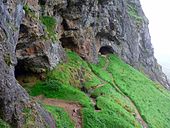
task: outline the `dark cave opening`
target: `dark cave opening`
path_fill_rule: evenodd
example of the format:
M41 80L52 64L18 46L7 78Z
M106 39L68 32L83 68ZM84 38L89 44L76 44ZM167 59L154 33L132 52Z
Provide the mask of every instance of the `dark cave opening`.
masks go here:
M67 30L65 31L70 30L69 27L69 25L68 25L66 20L64 18L61 24L63 26L64 30Z
M112 47L107 45L108 46L102 46L99 51L99 53L103 54L101 55L113 54L114 52L114 51Z
M15 72L14 70L16 80L22 85L24 84L22 83L27 83L27 81L22 78L25 78L29 75L27 74L31 75L32 74L28 74L30 73L24 69L24 63L22 61L18 61L17 65L15 67Z
M26 25L22 24L21 23L19 33L28 33L28 27Z
M47 1L48 0L40 0L38 1L40 5L45 5Z
M22 61L18 60L18 62L16 66L15 67L15 72L14 70L16 80L18 81L20 85L25 86L31 86L35 85L35 83L39 80L43 80L44 74L40 74L34 73L28 69L28 71L25 67L26 64L27 66L27 62L26 61Z
M64 37L60 39L62 47L65 48L69 49L73 51L76 51L77 46L74 42L73 37Z
M27 38L28 37L29 29L26 25L22 24L20 25L20 29L19 29L19 39L18 39L20 41L20 39L22 39L22 38ZM17 45L16 47L18 47ZM17 44L18 45L18 44Z

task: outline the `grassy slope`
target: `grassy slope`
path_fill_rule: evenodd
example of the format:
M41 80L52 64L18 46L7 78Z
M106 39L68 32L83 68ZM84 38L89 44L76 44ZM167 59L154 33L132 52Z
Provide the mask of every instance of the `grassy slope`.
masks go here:
M34 96L42 94L49 98L55 98L67 100L71 100L80 103L83 107L82 113L83 121L83 127L86 128L134 128L140 128L141 126L135 118L134 115L134 109L124 95L125 94L132 100L140 112L144 120L148 123L150 127L155 128L168 128L170 123L170 111L167 109L170 108L170 94L158 85L157 85L147 78L142 74L123 62L114 55L110 55L107 59L101 56L99 65L89 64L84 61L76 54L72 52L68 51L68 62L60 65L54 70L47 75L47 80L39 82L30 90L30 94ZM54 113L56 112L56 117L59 117L58 112L53 109L49 109ZM91 99L96 100L96 106L92 104ZM107 61L109 66L104 68ZM120 91L115 88L117 85L121 91ZM61 118L57 118L58 120L62 122ZM94 110L97 107L100 111ZM69 125L69 119L68 122Z
M6 123L6 122L1 119L0 120L0 128L10 128L10 125Z
M44 107L48 110L47 111L51 113L56 121L57 128L74 128L74 124L73 123L70 119L68 114L64 111L64 109L52 106L46 106Z

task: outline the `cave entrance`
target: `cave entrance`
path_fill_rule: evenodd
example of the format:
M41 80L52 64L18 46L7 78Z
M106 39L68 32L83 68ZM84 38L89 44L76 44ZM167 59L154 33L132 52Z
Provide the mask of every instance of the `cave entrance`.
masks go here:
M18 62L16 66L15 67L15 72L14 70L16 80L20 83L19 84L26 87L35 85L37 81L41 79L42 75L43 74L38 74L33 72L28 69L28 71L25 67L26 64L27 66L27 62L22 60L18 60Z
M113 48L110 46L102 46L99 51L100 54L105 55L109 54L113 54L114 52Z
M20 76L25 75L29 72L25 71L24 66L23 62L22 64L21 61L18 61L17 65L15 67L15 76L16 78Z
M74 41L73 37L64 37L60 39L62 47L68 49L69 49L76 52L77 45L74 43Z
M39 2L38 0L39 4L44 6L46 4L47 0L39 0Z

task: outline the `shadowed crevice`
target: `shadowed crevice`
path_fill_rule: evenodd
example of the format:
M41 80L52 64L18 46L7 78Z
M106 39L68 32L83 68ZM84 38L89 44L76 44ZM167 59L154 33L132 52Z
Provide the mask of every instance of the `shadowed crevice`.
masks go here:
M110 46L102 46L99 51L99 53L103 54L101 55L113 54L114 52L113 48Z

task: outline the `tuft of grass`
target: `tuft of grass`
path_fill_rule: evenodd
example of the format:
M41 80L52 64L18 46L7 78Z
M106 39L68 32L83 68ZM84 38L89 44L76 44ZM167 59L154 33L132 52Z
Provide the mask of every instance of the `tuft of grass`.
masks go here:
M103 110L99 112L93 111L95 110L85 108L84 110L83 108L83 128L113 128L111 127L118 128L140 128L140 125L138 124L132 124L125 119L127 118L119 114L116 114L119 112L111 110L113 109L113 108L110 110L108 109Z
M24 13L30 17L35 18L36 18L35 14L31 9L28 4L25 4L23 8L23 10L26 12Z
M35 114L31 108L25 108L23 109L23 113L25 120L25 122L23 123L25 123L23 127L24 128L26 128L33 127L35 122L34 114Z
M1 119L0 120L0 128L11 128L10 125Z
M48 98L55 98L60 99L69 100L73 101L78 102L84 106L85 107L89 107L91 106L89 98L82 92L79 90L69 85L62 84L55 80L52 80L50 79L42 82L38 82L31 90L30 94L33 96L43 95Z
M50 16L44 16L40 17L40 19L43 25L44 24L45 25L47 34L50 39L52 39L52 41L56 41L57 39L57 35L55 31L55 30L57 23L55 18Z
M143 22L143 18L140 16L139 15L135 6L129 4L128 7L128 14L135 19L136 23L136 24L138 27L141 26L142 22Z
M56 124L57 128L74 128L74 125L69 116L64 110L63 108L62 108L51 106L46 105L45 108L47 111L51 113L56 121Z

